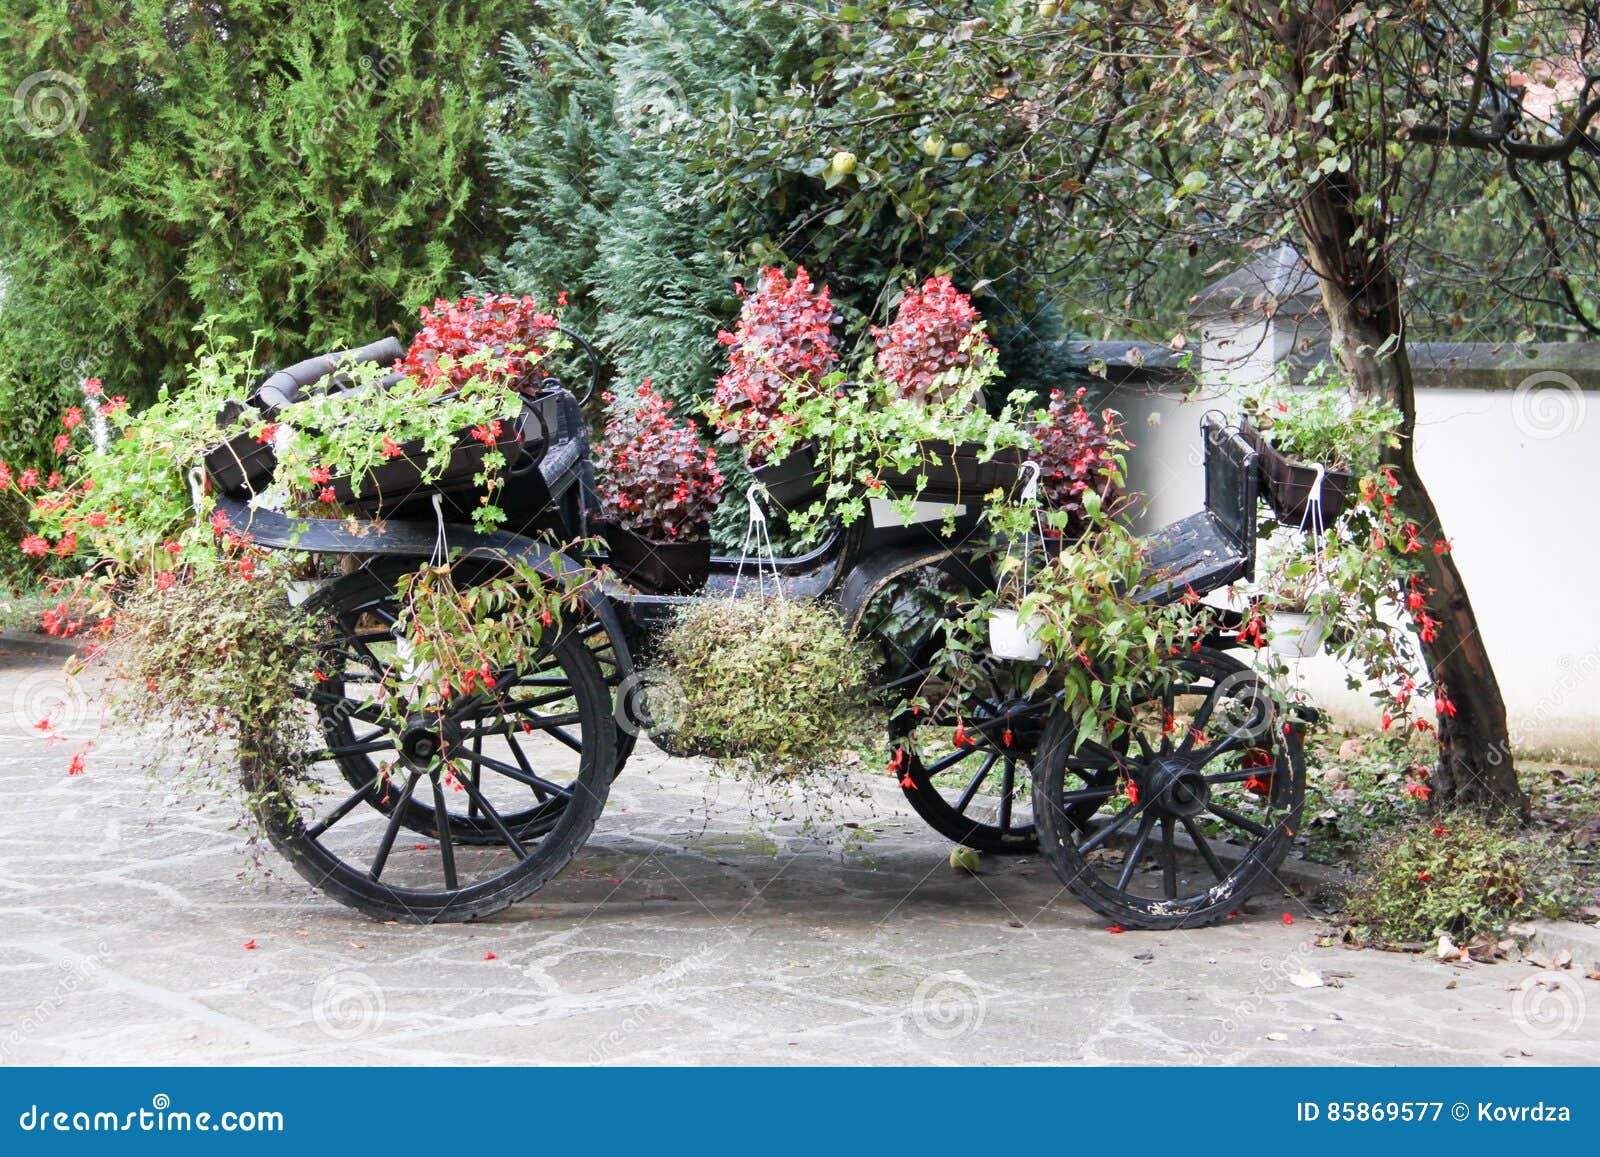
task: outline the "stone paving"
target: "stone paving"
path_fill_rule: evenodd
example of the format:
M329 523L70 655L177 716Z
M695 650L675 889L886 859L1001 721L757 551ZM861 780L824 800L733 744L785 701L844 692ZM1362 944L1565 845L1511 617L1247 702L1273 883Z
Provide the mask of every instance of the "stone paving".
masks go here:
M866 849L848 854L797 838L769 839L752 827L740 789L727 783L708 792L704 767L642 747L620 779L596 837L562 877L532 900L481 924L423 928L373 923L316 894L268 852L252 874L231 804L181 791L172 770L143 771L137 743L101 732L93 698L64 684L55 658L0 656L0 781L7 800L0 831L0 1063L212 1064L751 1063L1559 1064L1600 1062L1600 984L1519 964L1453 967L1422 957L1315 947L1323 914L1298 897L1261 896L1241 918L1214 929L1168 934L1110 934L1036 859L986 860L975 877L948 868L948 846L886 792L858 819L880 833ZM49 710L58 733L97 741L84 775L65 774L75 742L51 743L32 723Z

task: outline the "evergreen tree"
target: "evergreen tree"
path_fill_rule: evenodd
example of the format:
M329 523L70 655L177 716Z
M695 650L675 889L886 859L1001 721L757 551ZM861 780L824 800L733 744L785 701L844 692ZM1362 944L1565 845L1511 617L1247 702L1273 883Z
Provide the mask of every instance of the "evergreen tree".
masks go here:
M0 42L4 75L18 83L14 116L0 130L0 267L4 288L0 333L0 450L21 455L51 432L60 394L86 373L138 402L163 383L178 384L195 344L197 320L211 313L225 333L261 335L263 358L280 362L413 325L415 307L456 288L504 239L499 217L488 206L485 138L499 89L496 48L517 5L508 0L484 0L472 6L400 0L334 0L289 6L255 0L177 6L162 0L13 3Z

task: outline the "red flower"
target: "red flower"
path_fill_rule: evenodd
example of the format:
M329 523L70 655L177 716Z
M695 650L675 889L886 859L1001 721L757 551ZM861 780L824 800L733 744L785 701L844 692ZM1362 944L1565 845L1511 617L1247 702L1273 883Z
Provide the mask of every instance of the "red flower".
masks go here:
M1111 924L1106 929L1107 932L1113 934L1123 934L1125 931L1123 927L1118 924Z
M169 589L175 584L175 573L169 570L158 573L155 580L155 584L158 590L164 591Z
M559 291L557 295L557 307L566 307L569 301L567 291Z
M50 553L50 545L47 540L36 534L28 534L21 540L21 550L24 555L42 557Z
M906 774L901 778L899 786L903 789L913 790L917 790L917 785L910 775Z
M309 478L311 483L318 486L324 486L331 482L332 472L328 466L315 466L310 469Z
M993 348L987 337L977 328L981 319L969 296L955 288L949 276L935 276L905 294L898 305L895 319L887 328L873 327L871 333L878 346L877 365L880 374L898 387L903 397L925 396L934 387L934 379L949 372L965 370L977 363L982 353Z
M231 525L227 513L221 510L216 510L209 520L210 525L214 532L220 534L228 530Z
M493 446L500 437L502 432L502 423L498 418L487 425L480 425L473 428L471 432L471 437L487 446Z
M55 437L53 441L53 445L55 453L60 454L65 454L69 450L71 441L70 435L63 433Z
M97 378L87 378L83 385L83 392L89 396L100 396L103 392L103 385L101 379Z
M73 406L67 409L62 419L62 424L69 430L81 424L84 420L84 413L81 407Z
M264 424L257 436L257 441L264 444L271 443L274 439L280 427L278 423L271 422Z
M1418 881L1425 882L1431 879L1431 875L1426 871L1418 871L1416 877Z
M1131 805L1136 805L1139 803L1140 795L1138 786L1136 782L1129 780L1126 784L1125 789L1125 793Z
M337 500L337 494L333 487L328 486L322 488L319 492L318 497L321 502L329 504L334 504Z
M101 528L107 525L108 517L106 513L102 512L91 512L86 519L88 525L92 528Z
M103 417L108 417L117 412L127 408L128 403L126 397L121 395L116 395L98 407L96 412Z
M482 959L485 961L492 961L498 959L495 953L491 951L486 951Z
M258 947L257 942L253 937L242 946L246 950L254 950Z
M382 452L384 457L390 459L398 458L403 456L403 451L401 447L390 439L387 435L382 438Z
M1416 799L1427 801L1431 795L1431 788L1427 785L1423 783L1411 783L1404 786L1404 790L1406 794Z
M1293 925L1295 921L1293 916L1290 912L1286 911L1282 913L1282 923L1286 925Z
M964 747L969 745L969 739L963 721L958 720L953 739L955 746L960 747Z
M1434 835L1441 838L1447 835L1448 833L1447 829L1441 825L1435 825L1432 830Z
M82 774L85 768L85 751L79 751L72 756L67 772L68 776L77 776Z

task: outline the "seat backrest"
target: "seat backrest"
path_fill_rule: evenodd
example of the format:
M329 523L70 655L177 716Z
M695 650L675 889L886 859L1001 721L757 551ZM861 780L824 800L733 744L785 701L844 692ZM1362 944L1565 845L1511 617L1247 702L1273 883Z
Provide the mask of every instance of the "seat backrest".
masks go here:
M1257 454L1238 433L1226 425L1220 415L1208 414L1202 421L1204 453L1206 508L1222 530L1244 551L1253 551L1256 528L1258 489Z

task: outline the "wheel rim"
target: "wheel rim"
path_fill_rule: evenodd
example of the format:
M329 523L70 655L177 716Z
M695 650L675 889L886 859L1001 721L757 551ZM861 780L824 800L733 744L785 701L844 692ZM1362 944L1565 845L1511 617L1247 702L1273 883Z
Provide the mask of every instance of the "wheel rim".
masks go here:
M615 729L601 667L575 628L548 639L525 675L510 671L491 696L457 696L433 717L383 720L360 670L389 670L381 640L382 618L347 613L383 600L363 574L344 586L360 588L360 601L341 597L339 580L329 598L307 611L360 624L360 632L333 636L317 651L317 677L294 695L307 743L297 757L269 766L246 760L244 782L270 840L312 884L371 914L420 922L467 918L500 908L536 889L570 859L594 825L603 807L615 763ZM352 775L352 767L375 769L366 777Z
M391 765L417 766L417 759L406 759L407 728L383 716L376 699L380 688L393 681L404 660L401 647L393 633L399 610L391 585L328 609L331 637L319 654L318 683L309 692L331 755L352 789L373 783ZM497 673L495 694L462 697L431 729L423 720L410 728L416 741L433 734L436 748L453 739L452 760L463 765L464 778L486 793L485 771L513 778L519 773L538 781L527 737L534 728L545 732L571 751L581 750L582 739L571 732L578 721L567 682L553 649L547 648L527 671L503 670ZM505 828L522 838L536 836L553 826L567 797L530 781L529 800L498 792L490 800ZM448 808L450 838L459 845L503 844L504 836L479 805L471 803L464 814ZM378 795L368 802L385 813L399 806L404 829L438 838L438 822L431 791L409 797L403 805Z
M1062 713L1052 721L1038 770L1044 850L1069 888L1097 908L1137 925L1229 910L1276 864L1296 831L1303 802L1304 772L1297 733L1256 673L1228 655L1202 651L1173 663L1169 677L1139 695L1115 718L1096 719L1077 747L1078 721Z

